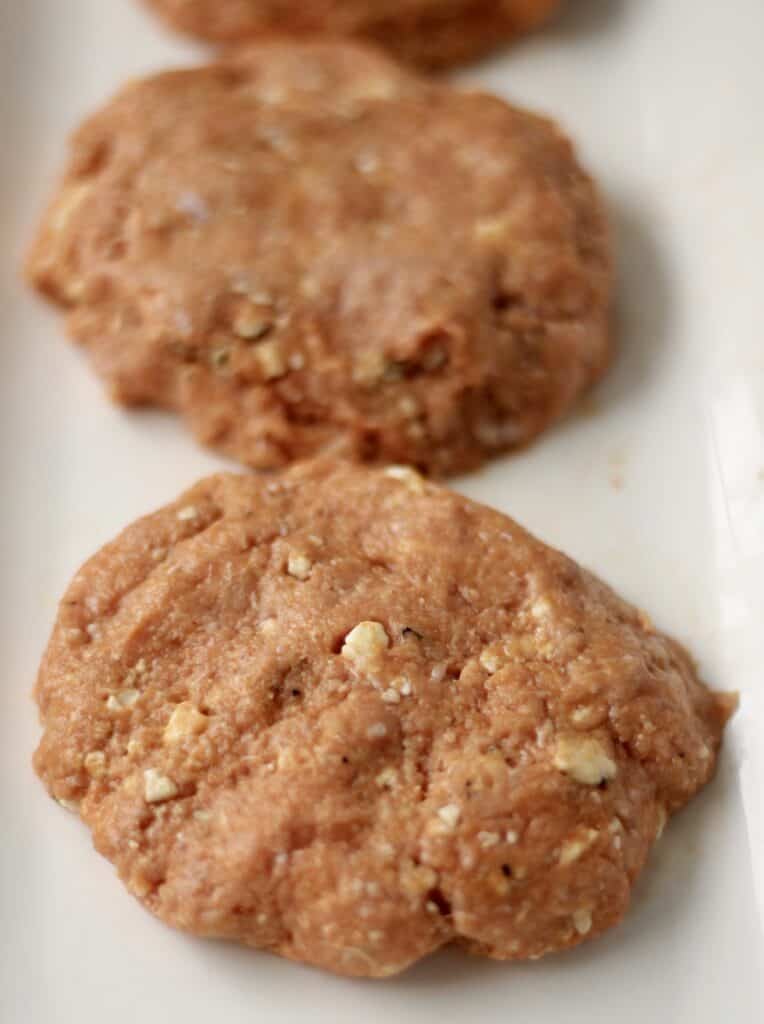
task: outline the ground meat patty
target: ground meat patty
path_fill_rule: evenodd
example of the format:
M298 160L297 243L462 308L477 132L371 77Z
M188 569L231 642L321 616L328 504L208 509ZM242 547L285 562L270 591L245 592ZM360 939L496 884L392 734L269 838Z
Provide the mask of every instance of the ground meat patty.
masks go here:
M325 34L358 36L379 43L400 58L427 68L442 68L479 56L539 26L559 7L559 0L397 0L393 3L388 0L146 0L171 26L189 34L218 43L234 43L263 36L273 32L307 35Z
M712 775L730 701L700 684L688 654L598 580L497 512L472 503L402 467L376 470L324 461L265 478L223 475L206 479L165 509L134 524L86 564L68 587L39 676L37 695L45 731L35 765L51 794L82 817L132 893L165 922L197 934L226 937L344 974L388 977L450 941L499 960L536 957L595 936L621 919L651 845L667 821Z
M349 43L285 44L260 44L238 58L196 69L160 75L129 86L77 132L64 182L44 221L28 264L32 282L66 310L69 329L119 402L154 404L179 411L200 440L255 468L272 468L324 450L376 462L410 463L436 475L470 469L492 454L524 444L568 410L578 395L602 373L609 355L610 257L605 217L592 183L576 162L570 143L552 123L486 95L462 92L409 75L378 54Z

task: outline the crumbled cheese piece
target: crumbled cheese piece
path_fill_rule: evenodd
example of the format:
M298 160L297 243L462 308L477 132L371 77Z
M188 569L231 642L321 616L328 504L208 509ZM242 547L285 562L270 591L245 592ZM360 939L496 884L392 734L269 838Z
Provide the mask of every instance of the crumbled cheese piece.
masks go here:
M287 568L288 574L299 580L305 581L310 577L312 569L312 562L305 556L301 554L290 554L288 559Z
M590 931L592 924L592 918L590 909L582 908L575 911L572 916L574 926L579 935L585 935Z
M88 774L94 778L99 778L106 774L105 755L102 751L92 751L85 756L84 761L84 766Z
M597 830L589 828L581 830L571 838L567 840L562 844L559 856L559 862L561 866L565 866L579 859L583 853L590 848L597 838L599 834Z
M158 803L171 799L177 795L178 791L178 787L172 779L162 774L155 769L148 769L144 771L144 797L147 803Z
M272 321L267 317L254 305L247 303L238 313L233 322L233 329L236 335L248 341L256 341L266 336L273 327Z
M106 703L107 709L111 711L118 712L128 709L134 705L140 696L140 691L133 689L125 689L109 696Z
M389 767L380 772L376 777L376 784L381 788L391 788L397 783L397 774L395 770Z
M571 713L571 721L576 725L587 725L596 710L589 706L577 706Z
M413 493L423 493L425 489L425 483L423 478L417 471L410 467L397 465L390 465L384 471L385 475L402 483Z
M498 844L500 839L499 835L497 833L488 831L480 831L477 836L479 844L482 848L487 849L492 847Z
M548 599L544 597L540 597L534 601L530 608L530 612L533 618L539 620L543 620L549 617L552 612L552 606Z
M461 817L461 811L459 806L454 803L450 803L439 808L437 812L439 819L446 828L451 831L455 829Z
M197 735L206 729L208 722L207 717L203 714L190 702L186 701L177 705L173 711L163 733L164 744L171 744L182 740L190 735Z
M288 367L280 344L277 339L258 343L255 352L255 357L266 380L276 379L283 376L287 373Z
M375 351L361 353L356 357L353 370L353 379L364 384L373 384L381 380L385 375L388 365L387 361L381 352Z
M389 638L381 623L373 621L362 621L347 634L341 652L342 656L361 666L364 662L376 660L389 646Z
M615 778L617 771L616 764L610 757L600 741L593 737L563 736L557 739L553 763L555 767L580 783L588 785L598 785L603 781Z
M480 665L488 672L492 674L498 672L501 667L502 662L499 656L496 652L486 648L481 653L479 657Z

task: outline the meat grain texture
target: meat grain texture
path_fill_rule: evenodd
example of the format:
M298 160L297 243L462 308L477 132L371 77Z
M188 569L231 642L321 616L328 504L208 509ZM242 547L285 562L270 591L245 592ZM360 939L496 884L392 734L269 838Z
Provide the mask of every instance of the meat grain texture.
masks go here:
M559 0L397 0L393 3L388 0L145 0L173 28L212 42L229 44L262 37L274 32L306 36L325 34L360 37L381 45L402 60L431 69L447 67L479 56L539 26L549 18L559 6Z
M688 654L600 581L496 511L481 507L405 469L374 470L322 461L264 479L224 474L203 481L172 504L130 527L81 568L64 597L36 688L45 731L34 763L50 794L79 814L132 893L163 921L197 934L232 939L345 975L390 976L449 942L502 961L540 956L597 935L621 920L638 876L667 819L711 778L731 700L702 686Z
M467 470L500 451L523 445L563 414L603 371L609 358L610 251L603 207L567 140L553 123L483 94L462 92L411 75L374 52L350 43L271 43L210 66L160 75L128 86L74 136L70 165L28 260L32 283L65 311L70 334L83 346L116 401L177 409L201 441L255 468L275 468L322 451L380 463L409 463L435 475Z

